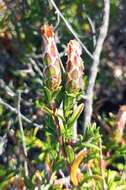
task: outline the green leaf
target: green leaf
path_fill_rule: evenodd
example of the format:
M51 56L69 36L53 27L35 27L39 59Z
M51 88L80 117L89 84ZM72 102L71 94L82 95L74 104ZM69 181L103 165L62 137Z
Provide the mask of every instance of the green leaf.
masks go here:
M46 126L45 131L49 133L50 135L55 137L56 135L56 131L54 127L54 129L51 127L47 127Z
M57 160L55 165L54 163L54 169L56 172L60 170L61 168L65 168L65 164L64 166L65 163L63 158L62 158L58 160Z
M42 109L50 115L54 114L53 113L52 110L48 108L48 107L43 104Z
M73 94L68 94L66 91L65 95L63 105L64 114L67 119L72 113L73 109L73 105L75 101L75 95Z
M37 106L47 113L52 116L53 113L51 109L44 104L43 102L39 102L37 99L36 104Z
M83 103L79 105L74 112L68 121L68 125L69 127L73 126L73 125L77 120L82 112L84 107L84 104Z
M66 90L66 94L68 97L72 97L75 98L76 97L74 93L68 93Z
M49 88L48 89L45 85L44 90L47 101L47 103L49 103L50 104L52 100L52 92Z
M62 86L58 86L60 87L55 91L53 92L52 97L53 99L57 99L56 98L59 94L62 88Z
M101 149L99 147L91 143L82 143L83 146L88 148L92 148L99 151Z
M75 156L73 149L69 144L68 146L66 146L67 161L71 164L74 160Z

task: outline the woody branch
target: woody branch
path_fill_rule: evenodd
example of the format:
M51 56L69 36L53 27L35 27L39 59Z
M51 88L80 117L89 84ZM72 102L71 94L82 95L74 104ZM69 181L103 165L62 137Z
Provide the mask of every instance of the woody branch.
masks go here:
M107 35L109 22L110 6L110 1L108 0L104 0L104 8L103 21L100 30L99 36L97 40L95 49L93 55L93 62L91 68L89 77L89 81L86 93L86 96L87 98L85 102L84 120L84 132L87 125L90 124L93 110L93 102L94 88L97 75L98 71L98 69L100 62L100 56L101 54L104 41Z

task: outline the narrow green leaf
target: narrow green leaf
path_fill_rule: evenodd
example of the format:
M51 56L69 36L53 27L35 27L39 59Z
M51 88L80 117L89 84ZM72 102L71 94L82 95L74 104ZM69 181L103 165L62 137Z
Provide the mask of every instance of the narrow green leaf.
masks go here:
M75 155L73 149L69 144L67 147L66 145L66 149L67 159L70 164L74 161Z
M48 107L43 104L42 107L42 109L50 115L54 114L53 113L52 110L48 108Z
M44 89L45 94L47 98L47 103L51 103L52 99L52 91L48 88L45 86Z
M52 97L54 99L58 96L62 88L62 86L58 86L60 87L55 91L53 92Z
M89 148L92 148L99 151L100 149L98 146L90 143L82 143L82 146Z
M70 127L74 124L75 120L76 122L82 112L84 107L84 104L83 103L79 105L74 112L68 121L68 126Z

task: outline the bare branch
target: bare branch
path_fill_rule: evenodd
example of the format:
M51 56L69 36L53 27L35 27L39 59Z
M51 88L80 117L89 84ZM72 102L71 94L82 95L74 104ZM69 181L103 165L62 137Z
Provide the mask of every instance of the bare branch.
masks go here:
M12 97L16 96L16 93L12 91L10 87L6 85L7 84L3 81L5 80L0 79L0 87L6 90L7 94L11 96Z
M54 28L56 30L60 23L60 17L59 12L56 11L57 17L57 22Z
M54 183L56 185L61 185L61 184L65 185L69 185L70 183L70 176L62 178L59 179L56 179Z
M84 130L85 132L85 128L89 123L90 125L92 114L93 108L93 92L96 79L98 71L98 67L100 62L100 56L101 54L104 41L107 35L108 30L109 18L110 8L110 4L109 0L104 0L104 10L103 21L102 25L100 29L100 33L97 42L96 47L93 54L93 63L90 71L89 82L87 89L86 96L89 98L85 101L85 105L84 120Z
M85 51L87 54L88 55L93 59L93 56L83 43L79 38L77 34L74 30L70 24L65 18L61 12L58 8L54 1L52 0L48 0L51 2L57 13L58 15L59 13L59 15L66 25L69 30L77 40L78 40L82 47Z
M41 70L37 64L34 59L30 58L29 59L29 60L33 66L34 68L38 73L41 77L43 80L43 74ZM42 58L42 55L41 56Z
M18 114L18 110L10 105L11 104L6 103L0 96L0 104L4 105L5 107L16 114ZM39 128L40 130L43 126L33 122L33 121L29 119L22 114L21 113L21 118L28 123L34 125L32 126Z
M87 18L91 27L92 31L92 34L94 35L92 35L94 47L96 46L96 35L93 34L96 34L95 24L89 16L87 14Z
M65 177L65 176L62 170L60 168L59 172L62 177L62 180L64 179L68 179L65 181L67 182L63 184L66 186L66 189L69 189L70 183L69 177ZM57 180L57 182L58 182L58 181ZM62 182L63 182L64 181L62 181Z
M25 143L25 140L23 127L21 114L20 109L21 96L21 92L19 92L18 101L18 113L19 125L21 136L22 144L24 155L24 164L25 176L28 177L29 175L28 169L27 158L27 151Z

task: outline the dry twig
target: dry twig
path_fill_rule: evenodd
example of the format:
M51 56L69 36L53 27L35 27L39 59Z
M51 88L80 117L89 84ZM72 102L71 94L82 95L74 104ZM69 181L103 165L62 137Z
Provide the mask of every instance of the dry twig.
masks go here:
M10 105L11 104L6 103L0 96L0 104L3 104L1 105L6 106L4 107L15 113L16 114L18 114L18 110ZM40 130L43 126L33 122L33 121L29 119L21 113L20 115L22 119L28 123L34 125L32 126L39 128Z
M33 58L29 58L29 60L36 71L41 77L43 80L43 74L41 70ZM42 58L42 55L41 56Z
M100 29L100 33L96 44L96 47L93 54L93 63L90 71L89 82L87 89L86 95L88 98L87 100L86 98L85 104L84 121L84 132L87 125L90 124L93 110L93 92L96 79L98 71L98 67L100 62L100 56L101 54L104 41L107 35L108 29L109 20L110 6L110 1L108 0L104 0L104 9L103 22Z
M91 27L92 31L93 36L92 34L93 40L93 44L95 48L96 45L96 37L95 33L96 35L95 23L89 16L88 14L87 17L87 18Z
M89 54L89 58L90 56L93 60L93 57L91 53L86 47L83 43L79 38L78 35L74 30L70 24L66 19L58 8L54 1L53 0L49 0L55 9L57 13L58 15L59 13L59 15L66 25L69 30L78 41L81 45L83 49L84 49L87 54L88 56Z
M24 155L24 164L25 176L28 177L29 175L28 169L27 158L27 151L25 143L25 139L23 127L21 114L20 109L21 96L21 92L19 92L18 101L18 112L19 126L20 131L21 135L22 144Z

